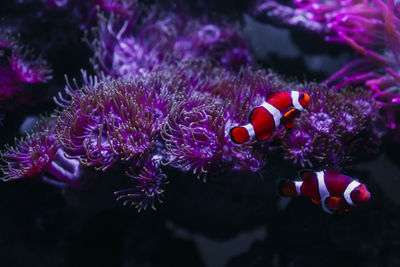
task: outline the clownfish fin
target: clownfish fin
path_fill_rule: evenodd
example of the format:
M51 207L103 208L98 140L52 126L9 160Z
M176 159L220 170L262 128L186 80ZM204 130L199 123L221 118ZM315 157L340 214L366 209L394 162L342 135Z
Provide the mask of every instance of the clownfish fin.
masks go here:
M330 210L334 211L338 211L342 208L343 204L343 200L342 198L331 196L333 197L328 197L325 201L326 205Z
M321 202L318 200L312 197L310 198L312 202L318 205L321 205Z
M287 121L283 123L284 126L288 129L289 129L293 128L294 120L293 119L288 121Z
M293 126L295 117L299 114L299 111L297 109L293 108L289 108L288 110L283 113L283 123L282 123L286 128L291 129Z
M291 120L295 118L298 114L297 109L293 108L289 108L286 112L283 113L283 117L287 120Z
M231 128L229 133L232 141L237 144L241 144L244 143L250 139L250 136L247 129L245 127L241 126L239 126Z
M299 195L296 187L296 183L295 181L287 180L279 180L278 183L278 191L280 195L288 197L291 197ZM300 183L302 182L298 181L296 182Z
M314 173L314 171L309 169L305 169L298 171L298 178L299 176L302 180L305 174L306 175L308 173Z

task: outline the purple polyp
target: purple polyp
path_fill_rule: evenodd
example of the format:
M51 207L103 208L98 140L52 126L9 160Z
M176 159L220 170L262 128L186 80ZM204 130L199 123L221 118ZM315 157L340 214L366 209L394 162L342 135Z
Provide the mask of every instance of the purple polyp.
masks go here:
M162 156L158 154L155 154L148 159L143 159L144 163L137 168L132 168L128 174L132 181L136 186L135 188L131 188L120 190L113 193L117 196L117 200L123 201L123 205L128 205L133 206L139 210L137 211L145 210L149 207L156 211L155 203L163 203L161 198L164 191L161 187L167 184L166 175L161 172L160 165Z
M205 45L210 44L212 44L216 42L220 39L221 34L221 30L215 25L210 24L202 27L197 33L199 40L199 41Z

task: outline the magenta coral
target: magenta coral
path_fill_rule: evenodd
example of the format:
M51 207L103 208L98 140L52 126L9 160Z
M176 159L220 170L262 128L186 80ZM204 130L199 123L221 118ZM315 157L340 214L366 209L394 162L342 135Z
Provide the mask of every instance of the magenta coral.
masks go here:
M338 31L339 36L356 51L365 58L356 60L349 63L335 74L325 81L328 84L334 84L337 89L350 85L363 84L368 87L374 92L373 97L382 108L386 115L389 128L398 132L400 123L400 118L396 115L400 109L399 101L400 95L398 88L400 80L398 72L400 71L399 63L400 39L400 33L396 30L400 24L398 16L398 11L394 8L394 4L393 0L385 2L377 0L369 3L370 7L374 9L377 14L375 18L371 19L371 16L376 13L366 12L361 17L366 25L373 22L375 29L366 30L361 34L364 36L352 35L343 31Z

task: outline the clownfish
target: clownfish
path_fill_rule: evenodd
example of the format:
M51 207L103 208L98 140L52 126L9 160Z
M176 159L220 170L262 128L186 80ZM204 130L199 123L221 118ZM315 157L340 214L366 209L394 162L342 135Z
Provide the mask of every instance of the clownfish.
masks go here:
M370 199L370 193L365 185L357 181L334 170L321 171L315 172L307 170L303 170L298 174L303 181L281 180L278 186L279 193L285 196L297 196L301 195L310 197L313 202L321 205L323 210L328 213L332 214L334 213L341 214L348 211L350 207L355 207L366 202Z
M309 103L310 99L309 95L307 93L295 91L284 92L274 93L268 97L267 101L265 101L259 106L252 109L249 116L249 123L243 126L237 126L230 129L230 137L234 143L241 144L251 139L256 138L256 140L261 141L270 138L274 131L282 123L287 128L292 128L294 119L297 116L306 108Z

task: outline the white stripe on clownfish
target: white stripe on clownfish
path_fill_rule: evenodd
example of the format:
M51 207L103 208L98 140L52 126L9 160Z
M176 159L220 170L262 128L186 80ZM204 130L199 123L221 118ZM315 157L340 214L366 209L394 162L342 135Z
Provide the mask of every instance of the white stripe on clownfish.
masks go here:
M355 206L355 205L352 200L350 195L353 190L361 184L358 181L354 180L350 183L349 183L344 192L344 198L349 205L351 206Z
M303 183L303 181L296 181L294 182L297 194L297 195L301 195L301 187Z
M333 214L333 211L328 208L325 203L327 198L330 197L330 194L326 186L325 181L325 175L324 171L318 171L320 172L316 172L317 177L318 185L319 192L321 205L324 211L330 214Z
M278 109L269 103L268 102L264 102L260 105L264 108L270 113L274 120L275 126L276 129L280 124L280 120L281 122L282 115L279 109Z
M245 126L243 126L247 131L250 139L253 139L255 137L255 133L254 126L250 123L246 124Z
M291 96L293 107L300 111L303 111L304 109L300 103L299 102L299 92L297 91L291 91Z

